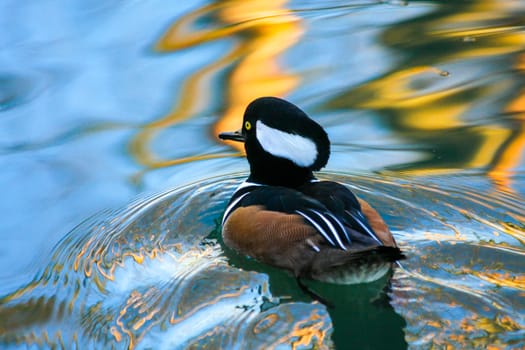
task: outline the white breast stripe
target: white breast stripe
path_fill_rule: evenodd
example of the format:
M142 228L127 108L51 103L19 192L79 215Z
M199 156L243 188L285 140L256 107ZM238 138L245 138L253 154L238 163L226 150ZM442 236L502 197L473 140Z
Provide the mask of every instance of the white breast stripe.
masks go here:
M288 133L268 126L259 120L256 123L257 139L265 151L275 156L284 158L289 160L301 167L308 167L314 164L318 154L317 147L315 143L311 139L295 134Z
M322 228L319 224L314 221L314 220L304 213L298 210L294 211L303 217L314 226L331 245L335 246L334 242L331 239L328 235Z
M346 238L348 243L351 244L352 242L345 227L344 226L333 214L329 213L326 214L331 217L337 224L340 228L341 230L344 234Z
M343 243L342 242L339 236L339 234L335 228L332 224L328 219L324 217L324 215L320 213L315 210L310 210L313 212L321 218L328 226L334 237L341 248L341 249L346 250L347 250Z
M235 206L237 204L238 204L241 199L249 193L251 192L249 191L238 198L227 207L223 216L222 222L221 224L223 227L225 220ZM240 184L234 192L233 197L240 190L247 187L254 186L264 186L264 185L256 183L245 181L244 182Z
M241 189L252 186L265 186L265 185L257 183L245 181L239 185L239 187L234 191L236 192L240 190Z
M230 204L227 208L223 216L221 226L223 226L227 217L230 213L233 208L238 204L240 200L250 193L251 192L248 192L242 195Z
M381 245L383 245L383 244L379 239L368 227L359 217L348 211L346 211L369 235Z

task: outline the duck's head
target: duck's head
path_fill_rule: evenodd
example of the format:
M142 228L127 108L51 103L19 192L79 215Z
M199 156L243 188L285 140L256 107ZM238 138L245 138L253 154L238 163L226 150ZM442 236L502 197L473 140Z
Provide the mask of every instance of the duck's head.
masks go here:
M330 154L330 144L327 134L320 125L308 117L306 113L290 102L274 97L261 97L250 103L245 111L242 128L234 132L227 132L219 134L220 139L245 142L245 148L251 171L249 181L272 185L278 185L292 187L298 186L314 178L312 172L319 170L326 165Z

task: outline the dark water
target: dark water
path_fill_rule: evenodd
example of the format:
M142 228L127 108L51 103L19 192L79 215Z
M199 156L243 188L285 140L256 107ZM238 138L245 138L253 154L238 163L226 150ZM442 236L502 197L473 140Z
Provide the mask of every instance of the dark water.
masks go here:
M144 2L94 1L72 3L48 0L36 2L4 1L0 6L0 171L0 348L204 348L390 348L525 348L525 151L525 4L519 1L385 2L301 1ZM380 210L408 257L389 279L356 286L337 286L312 282L310 286L337 305L331 310L305 296L287 274L236 254L222 245L217 222L233 189L246 175L246 163L237 150L216 140L217 132L238 129L246 103L261 95L283 96L299 105L326 128L332 141L332 157L322 177L343 182Z

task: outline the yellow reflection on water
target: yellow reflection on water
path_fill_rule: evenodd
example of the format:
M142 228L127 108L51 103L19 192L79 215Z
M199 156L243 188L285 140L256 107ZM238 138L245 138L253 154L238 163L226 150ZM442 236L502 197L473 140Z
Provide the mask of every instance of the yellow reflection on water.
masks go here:
M248 35L248 40L244 40L241 44L246 53L233 70L229 78L226 91L227 102L225 111L213 129L215 134L224 131L239 129L242 123L242 116L247 104L257 97L270 95L281 96L285 95L294 89L300 80L297 76L284 72L280 67L278 60L281 55L299 39L303 32L299 18L293 15L288 10L284 11L284 6L287 1L267 2L252 1L246 2L236 1L231 3L240 5L225 8L224 15L225 23L238 21L245 22L254 22ZM242 150L242 145L231 143L235 147ZM253 7L251 11L245 8Z
M360 108L369 108L389 111L395 119L396 127L405 134L410 134L424 141L426 133L432 136L437 133L469 126L470 122L463 119L463 115L471 108L471 100L457 97L464 93L464 87L455 87L422 93L418 90L418 85L438 79L448 79L449 73L427 65L398 70L379 79L366 83L352 91L350 99L345 97L346 103L350 102L352 106ZM481 125L471 127L466 134L466 143L469 138L481 139L476 150L468 159L464 159L463 166L469 168L487 167L491 165L494 158L512 135L512 131L507 128L492 124ZM505 82L493 86L477 89L478 99L482 99L492 94L496 91L510 88ZM409 171L420 175L434 174L442 169L427 168L410 169ZM443 134L443 138L448 136Z
M327 335L326 329L323 329L323 318L319 314L317 310L311 312L309 320L300 322L295 326L293 331L290 335L290 339L292 340L292 349L307 347L311 344L325 344L325 340Z
M224 111L213 129L214 135L222 131L236 130L240 127L244 109L248 103L256 97L268 95L282 96L290 92L298 83L299 78L282 70L277 60L282 53L296 42L303 32L299 18L286 8L287 1L280 0L271 2L231 0L214 3L200 8L185 15L172 25L160 39L156 45L157 50L163 52L171 52L202 44L208 41L229 37L236 40L231 50L188 77L181 87L175 107L166 115L144 126L130 143L130 152L138 162L148 168L157 168L204 159L225 156L223 155L202 155L185 157L180 159L164 159L154 154L149 147L160 131L193 116L209 104L211 92L211 80L217 73L231 65L233 66L227 80L223 85L226 104ZM242 145L233 144L242 152ZM206 26L202 29L202 22L207 22Z
M495 335L505 332L514 332L522 329L519 324L507 316L500 315L490 318L475 314L471 316L464 318L460 325L460 329L465 333L451 336L451 340L468 345L466 347L490 349L501 349L508 348L509 344L505 343ZM469 334L482 331L486 336L469 337Z
M514 169L518 167L525 154L525 89L522 89L516 98L509 103L506 112L513 115L516 122L514 134L509 140L498 156L497 159L489 173L489 175L502 191L512 192L511 187L512 183L511 178ZM516 65L517 70L525 74L525 54L521 54Z
M289 344L292 349L297 349L310 348L313 344L315 349L326 349L330 348L327 344L330 331L330 327L327 327L326 321L319 309L313 309L307 319L299 320L295 319L292 313L280 315L287 318L280 321L289 324L293 324L293 328L290 333L276 339L271 343L266 344L268 349L274 349L278 348L284 344ZM279 316L275 314L270 314L256 325L253 330L256 333L261 332L261 329L273 327L275 323L279 321Z
M406 46L402 52L410 58L383 75L343 93L331 102L334 107L374 109L382 112L386 124L396 133L425 148L436 147L453 154L448 154L449 161L431 160L407 166L403 171L419 175L434 174L458 168L478 168L487 169L498 190L513 192L510 179L515 168L519 165L525 144L523 117L525 99L522 92L516 95L517 78L511 76L494 58L513 61L516 54L517 69L523 71L523 54L518 55L525 47L525 33L522 29L520 19L511 2L484 1L469 3L441 3L431 15L396 25L386 29L382 36L385 46L395 48ZM507 107L484 116L482 110L474 110L485 101L506 102ZM469 65L476 65L481 73L467 81L461 81L459 69L469 70ZM445 65L459 68L449 72L439 68ZM492 78L503 71L506 75L500 79ZM502 120L507 115L511 115L511 121ZM413 41L407 41L407 36L411 37Z
M469 3L465 6L464 11L451 13L444 18L439 18L439 22L434 23L434 29L430 32L434 35L445 38L457 38L465 42L476 43L467 50L462 50L455 52L454 58L477 58L481 56L500 55L516 52L523 49L525 42L525 36L519 23L507 23L505 20L509 18L509 14L517 12L514 6L518 6L518 2L506 1L508 2L489 0ZM497 23L503 20L505 24Z
M489 63L479 63L481 59L492 57L510 58L525 48L525 34L512 14L515 6L494 1L486 1L478 3L440 4L432 15L386 28L382 36L386 47L406 43L407 34L415 39L404 52L414 57L379 77L354 88L335 100L334 107L374 109L385 112L385 121L392 132L423 146L444 145L449 139L449 132L456 132L453 144L458 150L448 163L433 158L420 164L409 165L403 171L421 175L449 172L453 169L480 168L488 170L497 190L512 192L512 172L520 163L525 145L523 122L524 101L523 92L516 96L515 78L494 79L480 76L479 80L488 79L484 82L455 80L459 72L440 69L442 65L460 62L487 65L481 72L488 75L499 72ZM162 131L205 110L218 93L212 86L214 78L224 71L228 73L219 93L225 102L218 120L210 131L213 138L219 132L239 129L245 107L254 98L267 95L286 96L300 83L300 76L284 71L278 60L303 36L304 29L301 18L287 7L287 1L283 0L269 2L230 0L205 5L179 18L163 34L155 45L157 51L171 53L213 41L227 39L230 45L224 54L211 60L185 80L181 85L172 110L141 128L129 144L130 153L145 169L134 177L139 182L143 174L151 169L215 158L230 157L233 153L207 153L171 159L155 152L151 147ZM499 122L494 114L482 117L492 119L488 121L472 121L472 109L485 100L504 100L509 106L500 112L511 114L516 122L513 126ZM243 152L241 144L231 143L238 151ZM522 57L517 66L522 72L524 63ZM454 147L443 147L446 152L454 153Z
M498 286L508 287L525 291L525 275L515 275L508 272L503 273L492 271L487 272L469 271L469 273L476 276L481 279Z

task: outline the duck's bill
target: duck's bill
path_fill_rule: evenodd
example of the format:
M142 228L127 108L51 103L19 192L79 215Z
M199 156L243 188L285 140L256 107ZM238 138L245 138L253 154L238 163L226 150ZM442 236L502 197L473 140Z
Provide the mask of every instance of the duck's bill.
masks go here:
M241 130L236 130L238 131L230 132L224 132L219 134L218 137L223 140L230 140L240 142L245 142L245 138Z

